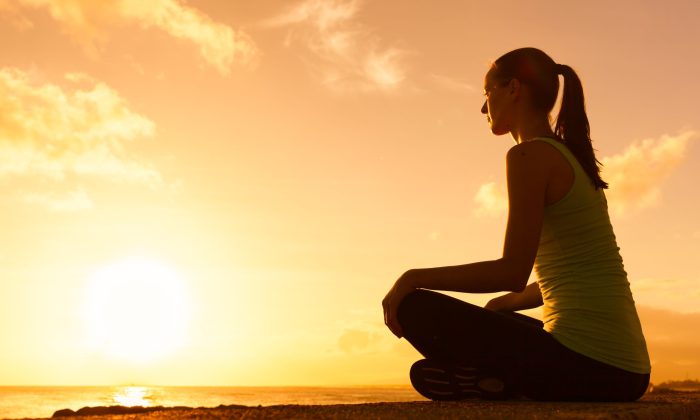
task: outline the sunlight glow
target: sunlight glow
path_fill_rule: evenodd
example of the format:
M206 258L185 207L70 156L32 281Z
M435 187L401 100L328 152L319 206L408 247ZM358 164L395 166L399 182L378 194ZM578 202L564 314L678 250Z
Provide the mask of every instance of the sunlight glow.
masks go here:
M184 342L187 323L190 316L190 307L184 283L178 272L170 266L151 260L139 258L133 258L102 267L90 277L86 292L83 316L87 329L87 337L92 348L114 357L136 362L152 361L174 351Z
M134 406L138 406L147 407L151 406L151 400L152 394L149 388L134 386L130 386L126 387L120 388L113 395L114 402L120 405L129 407Z

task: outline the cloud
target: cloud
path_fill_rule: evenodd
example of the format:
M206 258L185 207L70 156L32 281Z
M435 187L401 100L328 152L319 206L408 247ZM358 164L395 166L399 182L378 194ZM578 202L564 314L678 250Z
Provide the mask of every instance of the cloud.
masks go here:
M663 183L683 161L688 144L697 135L697 131L684 131L677 135L664 135L656 139L647 139L630 145L618 154L600 159L604 166L602 176L611 186L606 192L610 213L618 215L623 215L631 210L639 210L655 205L659 200ZM507 192L505 188L493 182L488 182L480 186L474 198L476 205L475 214L479 216L497 216L507 212Z
M30 74L14 68L1 68L0 73L0 181L12 177L39 179L54 186L72 185L75 181L88 177L140 184L156 189L164 186L161 174L149 165L134 158L126 151L126 144L140 138L151 137L155 131L155 124L147 118L131 110L119 94L108 86L83 74L74 73L65 75L65 86L40 82ZM79 189L63 195L33 191L24 197L25 201L47 205L54 210L85 209L92 205L85 191Z
M652 364L652 381L659 382L675 379L694 378L700 379L700 338L691 332L700 330L700 313L682 313L650 307L639 304L637 308L643 328Z
M195 44L203 60L224 75L229 75L232 64L254 65L259 57L259 50L249 36L243 31L236 31L227 25L213 21L210 17L179 0L104 0L100 1L84 0L17 0L26 7L47 9L51 17L62 25L64 29L71 37L82 45L88 53L94 56L99 54L99 46L108 39L108 28L125 23L136 24L145 29L156 28L175 38Z
M395 338L389 331L383 323L372 321L356 321L341 328L342 332L337 341L337 347L341 352L341 354L366 355L391 352L395 346Z
M661 194L661 185L683 160L688 143L698 133L694 131L686 131L674 136L664 135L656 139L646 139L632 144L620 153L600 160L604 164L602 176L611 185L606 194L611 212L622 215L631 210L637 210L655 205L659 201Z
M633 279L631 282L631 287L633 291L635 300L642 304L646 304L658 307L661 305L665 308L675 310L679 312L690 312L696 309L696 302L700 301L700 279L691 277L684 278L649 278Z
M357 348L361 349L366 348L369 344L370 340L370 336L369 332L352 329L344 331L338 340L338 345L343 351L350 352Z
M508 198L506 189L494 182L488 182L480 186L474 198L474 200L477 206L475 209L475 214L480 217L497 217L507 213L508 207Z
M64 212L90 210L93 206L93 202L88 195L82 188L62 194L53 192L49 193L31 193L27 194L22 198L26 202L42 205L52 211L57 212Z
M34 27L33 23L24 16L19 8L9 0L0 0L0 18L5 17L17 30L22 31L30 30Z
M447 76L435 74L431 74L429 77L436 85L446 90L452 91L460 93L470 93L475 91L474 86L463 81L452 78Z
M357 19L361 4L359 0L306 0L284 14L268 20L263 25L270 27L292 27L287 38L286 45L301 43L306 47L307 55L306 59L322 83L332 90L340 92L351 92L394 91L403 85L406 79L406 71L403 60L407 52L392 46L382 46L379 38L372 34L372 30L359 23Z

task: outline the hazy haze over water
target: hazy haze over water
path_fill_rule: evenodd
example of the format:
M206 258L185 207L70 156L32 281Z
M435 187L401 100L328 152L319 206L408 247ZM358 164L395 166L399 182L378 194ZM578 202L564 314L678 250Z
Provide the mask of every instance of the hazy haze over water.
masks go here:
M390 401L409 401L424 399L409 386L351 387L157 387L121 386L119 387L0 387L0 418L50 417L57 410L68 408L75 410L87 406L101 406L118 405L212 407L237 404L249 406L287 404L345 404Z

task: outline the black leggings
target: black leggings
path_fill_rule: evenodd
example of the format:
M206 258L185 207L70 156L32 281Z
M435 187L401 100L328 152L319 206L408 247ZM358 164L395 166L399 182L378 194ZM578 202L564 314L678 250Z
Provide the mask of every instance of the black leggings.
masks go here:
M505 382L506 387L514 394L536 400L563 401L635 401L643 395L648 385L650 375L630 372L595 360L571 350L560 343L544 330L542 322L522 314L491 311L443 294L425 290L416 290L405 297L398 309L398 319L406 339L426 358L480 368L493 373Z

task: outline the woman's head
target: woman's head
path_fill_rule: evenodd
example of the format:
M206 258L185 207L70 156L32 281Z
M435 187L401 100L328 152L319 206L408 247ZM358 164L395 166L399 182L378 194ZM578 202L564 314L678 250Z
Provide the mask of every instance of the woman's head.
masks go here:
M494 62L485 77L484 85L486 100L482 109L482 113L486 114L493 133L499 135L510 133L520 142L521 130L525 124L531 128L535 121L541 135L551 135L552 131L549 122L549 114L555 103L559 86L556 63L542 51L534 48L522 48L507 53Z
M557 73L557 64L544 52L535 48L522 48L511 51L502 56L493 63L486 76L486 81L491 85L507 84L515 78L520 84L528 86L530 105L538 110L549 113L553 107L556 100L559 86L559 81Z
M567 65L558 64L544 52L535 48L521 48L506 53L494 62L485 77L485 93L487 97L481 111L488 115L493 133L498 135L506 133L512 129L516 113L526 110L528 115L548 119L555 104L559 89L559 75L562 75L564 84L561 107L553 130L556 137L570 149L591 179L596 188L607 188L607 184L600 177L600 168L592 147L589 124L585 109L585 103L582 85L575 71ZM516 105L517 100L521 101Z

